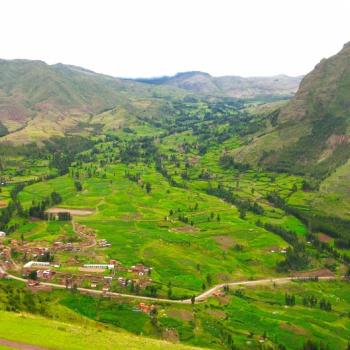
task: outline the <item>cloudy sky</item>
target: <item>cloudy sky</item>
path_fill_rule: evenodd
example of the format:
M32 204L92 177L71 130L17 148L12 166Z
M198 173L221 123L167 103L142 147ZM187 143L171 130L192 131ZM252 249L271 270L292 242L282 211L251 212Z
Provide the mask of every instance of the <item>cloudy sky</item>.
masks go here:
M350 41L350 0L30 0L0 0L0 57L5 59L22 58L43 60L51 64L59 62L82 66L98 72L125 77L145 77L171 75L180 71L197 70L206 71L213 75L237 75L248 76L284 74L299 75L307 73L324 57L328 57L340 50L344 43Z

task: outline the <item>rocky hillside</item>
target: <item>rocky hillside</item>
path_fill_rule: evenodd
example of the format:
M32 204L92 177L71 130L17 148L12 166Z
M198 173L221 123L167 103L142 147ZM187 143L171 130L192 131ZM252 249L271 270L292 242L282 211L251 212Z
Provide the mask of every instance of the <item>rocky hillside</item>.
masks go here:
M339 53L332 57L322 60L302 81L299 89L294 98L282 108L268 115L268 129L262 132L249 140L248 144L236 151L236 157L242 161L262 165L274 170L310 174L315 177L324 178L340 165L346 162L350 155L350 45L348 42Z
M285 75L281 75L270 77L253 77L245 78L237 76L230 76L214 77L206 73L197 71L180 73L172 77L164 77L152 79L140 79L137 81L159 85L168 85L191 91L200 94L218 96L222 96L238 98L251 98L267 96L290 96L295 93L301 80L301 77L290 77Z

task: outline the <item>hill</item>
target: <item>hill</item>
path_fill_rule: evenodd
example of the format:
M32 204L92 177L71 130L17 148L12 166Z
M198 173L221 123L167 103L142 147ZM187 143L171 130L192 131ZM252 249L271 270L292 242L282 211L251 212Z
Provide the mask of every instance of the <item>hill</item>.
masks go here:
M278 171L285 171L303 174L308 173L319 178L323 178L330 174L336 167L344 163L348 159L349 151L349 116L350 106L349 102L350 80L350 44L346 44L338 54L328 59L324 59L302 80L299 90L293 99L283 107L267 116L271 123L269 128L250 140L249 144L238 150L237 157L242 160L260 164Z
M0 344L6 344L5 340L28 345L29 349L33 349L29 345L42 346L46 348L63 350L65 349L74 350L98 348L99 349L141 349L145 350L150 349L167 349L182 350L199 349L194 347L171 343L159 340L137 336L121 331L117 332L106 329L103 325L93 325L93 323L87 321L82 325L51 320L46 318L26 313L19 314L0 311L0 320L2 326L0 332Z
M199 94L230 97L233 98L249 98L279 96L290 96L295 93L301 80L301 77L290 77L285 75L281 75L270 77L250 77L246 78L238 76L230 76L214 77L207 73L197 71L179 73L171 77L163 77L151 79L138 79L138 81L151 84L160 85L168 85L191 91Z
M79 67L61 64L49 65L41 61L19 60L0 60L0 136L5 136L3 140L7 140L19 143L35 142L54 136L62 136L68 132L89 132L88 123L92 116L119 106L129 109L133 107L134 112L140 109L135 101L147 99L150 105L154 102L163 105L168 97L183 96L185 92L172 88L160 88L99 74Z

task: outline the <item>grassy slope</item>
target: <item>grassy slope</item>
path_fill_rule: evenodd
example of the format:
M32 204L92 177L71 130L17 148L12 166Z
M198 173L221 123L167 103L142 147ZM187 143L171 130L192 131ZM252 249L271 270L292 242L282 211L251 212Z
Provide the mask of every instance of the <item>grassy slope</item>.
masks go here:
M0 331L0 338L46 347L51 349L68 350L99 349L103 350L114 349L142 349L146 350L151 349L195 349L188 346L180 345L152 339L139 337L123 332L115 332L107 330L102 326L81 325L59 322L28 314L17 314L0 311L0 320L1 324Z

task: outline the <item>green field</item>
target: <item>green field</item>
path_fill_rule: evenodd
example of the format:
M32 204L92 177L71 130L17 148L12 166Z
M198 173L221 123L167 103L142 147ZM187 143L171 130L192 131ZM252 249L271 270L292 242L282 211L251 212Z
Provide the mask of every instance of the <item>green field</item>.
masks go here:
M0 318L1 324L0 333L0 337L4 339L23 342L22 343L47 347L51 349L66 350L101 349L105 350L110 349L164 349L193 349L195 348L182 345L172 344L167 342L139 337L123 332L110 331L106 327L90 324L80 325L69 323L65 323L52 320L48 320L42 317L25 314L16 314L0 311Z

